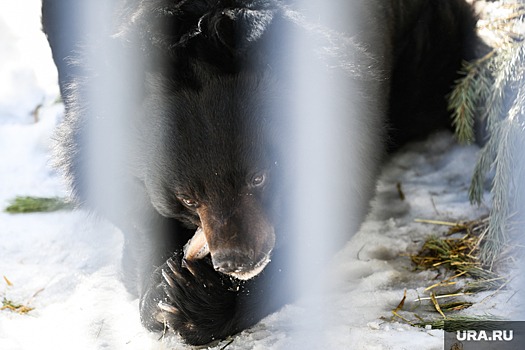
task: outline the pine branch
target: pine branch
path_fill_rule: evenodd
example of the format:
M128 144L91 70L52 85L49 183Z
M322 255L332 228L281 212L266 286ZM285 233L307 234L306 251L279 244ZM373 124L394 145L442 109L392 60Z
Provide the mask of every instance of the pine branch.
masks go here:
M495 147L488 144L495 142L496 138L490 138L488 142L485 146L480 152L474 171L471 181L469 192L469 197L472 204L481 205L483 197L484 191L484 183L487 176L492 167L495 156L494 151Z
M462 74L467 74L462 78L455 81L455 86L448 98L448 108L452 113L452 123L459 141L463 143L469 144L475 141L474 131L475 109L478 97L472 93L476 85L476 70L473 65L465 61L463 64Z
M480 248L480 258L484 265L492 266L501 254L502 250L509 244L513 215L521 210L521 215L525 216L522 207L525 200L525 186L523 182L525 175L525 155L521 153L525 150L525 66L525 14L523 5L516 2L504 5L517 10L515 13L507 11L505 16L491 18L492 13L486 21L493 35L498 41L491 53L480 60L464 65L464 77L457 82L449 98L449 106L453 115L453 121L459 140L471 141L475 117L485 121L489 138L480 153L473 175L469 192L471 202L480 204L483 198L485 180L491 173L492 177L491 190L492 198L490 220L486 233L485 243Z
M493 83L493 78L490 69L486 68L493 58L495 51L491 50L488 54L481 58L472 62L463 62L462 68L459 73L465 76L456 80L453 88L451 92L447 97L448 103L448 109L452 114L452 124L455 129L455 133L460 143L469 144L475 142L475 135L474 126L478 111L478 107L490 96Z
M496 49L496 53L487 68L495 75L488 97L485 101L484 106L485 113L481 117L487 121L487 130L493 130L494 124L500 121L508 112L515 98L515 94L517 90L515 86L516 79L522 76L523 70L522 64L525 53L525 46L520 42L510 44L506 44Z

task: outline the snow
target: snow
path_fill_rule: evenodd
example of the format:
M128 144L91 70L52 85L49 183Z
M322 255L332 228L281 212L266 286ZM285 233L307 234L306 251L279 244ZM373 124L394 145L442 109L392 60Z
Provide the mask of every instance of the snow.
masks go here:
M444 335L438 330L415 328L399 319L393 320L391 310L395 309L407 290L407 304L415 305L414 300L429 294L423 288L435 283L436 273L431 271L414 272L407 254L415 252L428 235L447 231L443 227L413 222L417 218L451 221L475 219L488 212L485 207L473 207L468 202L467 191L478 150L476 146L458 146L449 133L440 133L423 142L409 146L385 164L370 215L360 230L338 254L330 265L339 283L327 297L325 314L330 315L321 329L296 329L297 320L316 316L315 311L306 309L301 302L286 307L233 338L227 349L283 349L306 348L320 339L329 349L442 349ZM146 332L140 325L137 300L127 293L119 278L123 234L110 224L79 210L40 214L8 214L0 211L0 274L13 283L0 280L0 297L31 306L35 309L27 314L19 314L5 310L0 312L0 349L179 349L184 347L177 337L159 340L159 335ZM0 2L0 160L0 207L5 209L10 199L18 195L47 196L66 196L67 192L60 177L50 166L50 137L63 112L63 105L55 103L59 93L56 83L56 73L44 35L40 31L39 0ZM511 291L502 291L465 311L474 314L512 315L516 301ZM406 199L401 201L397 187L399 182ZM478 302L491 294L482 294L471 298ZM218 350L229 343L224 340L214 348ZM33 113L39 105L37 123Z

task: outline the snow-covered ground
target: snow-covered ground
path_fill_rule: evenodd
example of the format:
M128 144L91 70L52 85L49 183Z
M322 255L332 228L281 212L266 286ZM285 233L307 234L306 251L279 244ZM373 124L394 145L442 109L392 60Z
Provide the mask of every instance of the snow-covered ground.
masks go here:
M327 349L442 349L443 333L437 330L415 328L398 319L392 321L392 314L407 289L407 301L429 296L424 288L436 282L436 272L415 272L406 253L414 253L429 234L445 232L446 228L413 222L415 218L451 221L474 219L487 212L486 208L472 207L468 202L467 189L478 150L476 146L463 147L456 145L450 134L442 133L405 149L385 166L371 214L360 230L336 257L333 266L340 282L334 292L329 295L331 320L322 329L297 331L293 326L310 312L298 304L287 306L233 339L226 349L301 349L314 337L321 338ZM0 349L179 349L184 347L176 337L159 341L159 335L146 332L139 324L138 303L126 291L119 279L122 234L109 223L98 220L81 211L64 211L46 214L8 214L0 211L0 276L5 276L12 284L0 278L0 298L34 307L27 315L4 310L0 312ZM5 208L10 199L18 195L45 196L63 196L67 194L59 176L50 167L50 137L63 112L63 106L55 103L58 93L56 74L39 21L40 0L21 0L0 2L0 208ZM465 311L471 314L489 314L511 317L518 301L511 291L502 291ZM401 183L406 200L400 200L396 183ZM485 293L470 298L478 302L492 293ZM228 342L222 342L214 348L221 349Z

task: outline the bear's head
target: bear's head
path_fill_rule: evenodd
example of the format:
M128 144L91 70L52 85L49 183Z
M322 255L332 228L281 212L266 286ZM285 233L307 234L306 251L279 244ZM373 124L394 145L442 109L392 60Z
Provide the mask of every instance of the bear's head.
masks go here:
M276 223L278 219L279 196L275 195L281 185L280 174L279 146L276 140L282 139L283 125L275 111L277 100L275 83L268 74L241 74L221 77L207 81L197 90L180 89L160 76L150 78L151 98L145 105L143 130L147 130L145 137L150 156L145 161L144 182L152 204L161 215L180 220L196 230L195 235L185 248L185 259L199 259L210 253L214 268L218 271L243 280L249 279L260 273L270 260L271 253L276 243Z

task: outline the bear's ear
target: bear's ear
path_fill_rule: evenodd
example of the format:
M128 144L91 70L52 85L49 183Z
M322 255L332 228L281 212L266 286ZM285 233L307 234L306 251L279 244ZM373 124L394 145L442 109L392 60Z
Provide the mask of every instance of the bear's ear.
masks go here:
M273 20L274 12L270 10L253 10L245 8L231 8L213 14L209 19L205 16L200 19L202 20L200 29L205 31L205 34L210 38L214 38L231 50L243 50L261 38ZM207 28L201 28L205 21Z
M178 47L184 47L195 45L215 46L215 49L232 51L243 50L259 39L270 25L277 10L273 8L269 8L267 4L255 1L244 4L239 1L226 1L214 6L210 5L207 0L177 1L158 0L149 2L138 2L137 8L127 9L121 15L120 26L117 30L115 37L123 38L125 42L136 43L139 39L139 46L145 49L156 47L164 51L169 51Z

